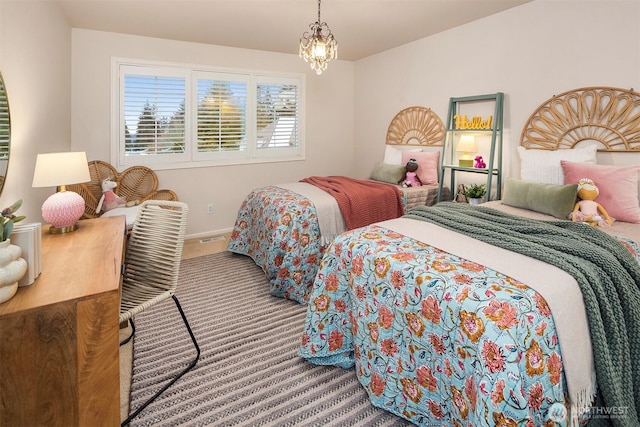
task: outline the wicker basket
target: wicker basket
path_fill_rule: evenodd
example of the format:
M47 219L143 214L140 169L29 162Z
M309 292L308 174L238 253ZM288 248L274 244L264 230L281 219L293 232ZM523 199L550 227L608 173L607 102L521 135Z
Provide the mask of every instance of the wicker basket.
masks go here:
M95 212L102 195L102 181L107 178L116 182L115 194L124 198L127 202L136 200L142 202L148 199L178 201L176 193L171 190L163 189L158 190L158 178L154 171L144 166L132 166L120 173L110 164L103 161L96 160L88 162L91 181L80 184L67 185L68 189L81 195L85 201L85 211L82 218L95 218L101 216Z

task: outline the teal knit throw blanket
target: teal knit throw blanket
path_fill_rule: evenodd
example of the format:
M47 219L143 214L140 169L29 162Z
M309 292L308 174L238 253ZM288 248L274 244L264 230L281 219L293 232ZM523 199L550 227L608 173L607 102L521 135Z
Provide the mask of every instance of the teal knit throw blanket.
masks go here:
M404 217L431 222L442 227L467 235L481 241L546 262L559 268L572 275L581 288L591 336L598 387L598 400L603 407L591 424L623 426L639 426L640 396L640 266L628 250L614 238L596 228L585 224L568 221L539 221L510 215L491 208L451 202L444 202L430 207L420 206L409 211ZM601 414L614 407L618 415L608 420L602 419Z

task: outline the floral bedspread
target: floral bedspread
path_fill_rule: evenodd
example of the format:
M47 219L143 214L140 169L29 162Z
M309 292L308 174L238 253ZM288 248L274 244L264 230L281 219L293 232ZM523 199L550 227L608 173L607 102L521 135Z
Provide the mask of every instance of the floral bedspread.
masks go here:
M227 250L232 252L250 256L263 270L270 283L270 291L272 295L289 299L305 304L312 286L324 248L321 242L319 225L316 210L312 202L297 193L274 186L270 186L253 190L245 199L240 207Z
M322 260L310 299L299 354L313 363L346 367L355 366L358 378L367 391L373 404L423 426L517 426L567 425L566 392L560 347L549 307L540 295L525 285L492 270L379 226L372 225L340 235L327 250ZM627 244L640 263L640 249L632 242Z
M258 266L262 268L270 282L270 291L272 295L290 299L306 305L325 246L322 243L316 208L310 200L294 192L275 186L268 186L251 191L240 206L227 249L232 252L250 256ZM401 192L403 206L407 206L407 192Z

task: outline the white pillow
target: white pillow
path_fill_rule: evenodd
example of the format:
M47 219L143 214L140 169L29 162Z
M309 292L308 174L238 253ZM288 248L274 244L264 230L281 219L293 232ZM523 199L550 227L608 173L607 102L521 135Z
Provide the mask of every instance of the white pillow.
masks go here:
M577 148L569 149L563 149L552 151L548 150L532 149L529 150L521 146L516 147L520 158L520 179L524 181L562 185L564 184L564 176L560 161L564 160L577 163L590 163L595 164L596 160L597 144Z
M402 158L402 154L404 150L399 149L394 147L390 145L386 145L383 163L387 164L396 165L404 165ZM419 148L413 148L405 151L412 152L418 152L423 151Z
M127 230L131 230L135 222L140 205L137 205L132 207L121 207L115 208L103 213L101 216L104 217L121 216L125 216L125 221Z

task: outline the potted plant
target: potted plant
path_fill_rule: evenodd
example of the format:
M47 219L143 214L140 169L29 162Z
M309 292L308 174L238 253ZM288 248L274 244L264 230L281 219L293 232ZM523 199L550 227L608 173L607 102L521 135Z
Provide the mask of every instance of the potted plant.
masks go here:
M466 197L470 204L476 205L481 203L483 198L486 193L486 184L471 184L465 188L464 193L465 197Z
M14 224L26 218L23 216L16 216L15 213L22 205L22 200L20 199L9 207L1 211L0 230L0 241L4 241L8 239L12 233Z

